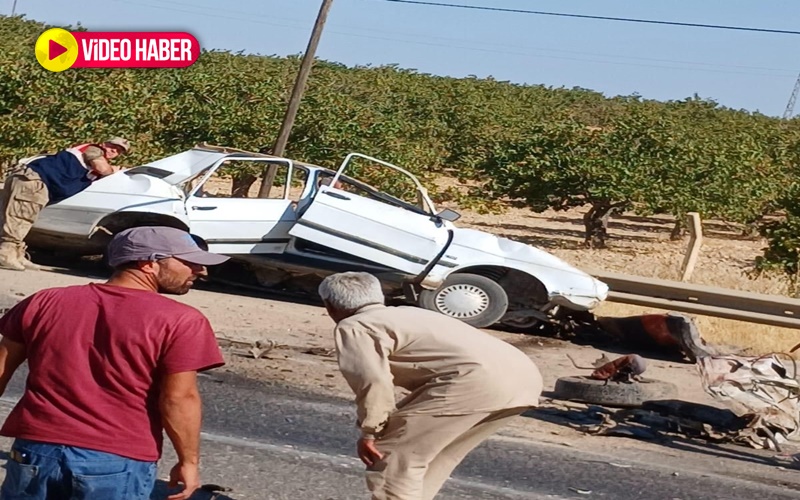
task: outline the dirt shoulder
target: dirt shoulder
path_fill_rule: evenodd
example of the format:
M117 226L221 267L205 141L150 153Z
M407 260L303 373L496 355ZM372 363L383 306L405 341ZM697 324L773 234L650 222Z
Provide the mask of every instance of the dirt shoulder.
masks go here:
M222 370L257 380L291 386L309 392L347 399L353 397L337 368L332 337L333 323L321 307L294 302L227 292L193 290L188 294L175 299L200 309L209 318L219 338L227 364ZM721 460L725 461L725 475L749 476L757 469L759 478L783 482L800 490L800 478L796 481L774 461L775 452L755 450L739 446L720 447L694 442L675 441L658 443L624 438L588 435L575 429L569 418L548 418L546 412L519 419L500 434L499 439L530 439L556 446L566 446L597 455L599 460L612 461L633 467L637 464L654 464L676 470L715 471ZM605 351L548 338L486 330L489 334L515 345L533 359L543 372L546 392L552 390L557 378L582 373L574 368L567 357L568 353L581 364L589 364ZM44 271L24 273L0 270L0 307L5 307L42 288L103 281L104 277L67 269L50 268ZM679 398L686 401L716 405L714 401L703 391L694 365L649 359L647 375L651 378L671 381L679 386ZM249 350L257 342L269 349L256 359ZM544 400L543 408L564 408ZM620 354L605 352L612 358Z
M198 308L209 318L223 347L228 364L226 369L251 378L280 381L315 391L349 397L349 389L339 374L333 354L333 323L323 308L285 300L277 300L234 292L226 289L226 293L202 290L193 290L185 296L172 296L177 300ZM552 390L557 378L568 375L586 374L589 370L577 370L568 359L567 353L582 365L589 365L603 354L613 358L620 354L550 338L488 330L484 331L514 345L530 356L539 366L544 378L546 391ZM104 280L104 277L87 275L64 269L50 268L49 272L17 272L0 270L1 293L19 299L43 288ZM694 402L713 404L713 400L703 391L694 365L676 362L648 360L647 377L671 381L679 386L681 399ZM259 340L264 345L270 345L271 349L256 360L246 351Z

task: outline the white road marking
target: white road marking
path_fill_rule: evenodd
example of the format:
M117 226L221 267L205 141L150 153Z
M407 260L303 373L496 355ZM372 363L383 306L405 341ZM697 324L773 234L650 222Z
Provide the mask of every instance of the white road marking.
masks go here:
M210 433L202 432L201 437L205 440L217 443L261 450L272 453L290 455L303 459L323 461L339 467L350 469L363 469L363 463L357 458L344 455L334 455L313 451L305 450L289 445L279 445L252 440ZM447 482L487 493L502 495L506 498L521 498L532 499L551 498L555 500L566 500L565 498L551 495L544 496L489 484L457 478L452 478Z
M349 469L363 469L363 464L358 458L345 455L335 455L302 449L291 445L280 445L242 438L227 436L206 432L201 432L201 438L206 441L215 443L259 450L271 453L293 456L301 459L322 461L338 467ZM457 478L451 478L448 482L464 487L488 493L502 495L507 498L526 499L539 499L546 498L556 500L566 500L566 498L553 495L544 496L489 484ZM13 406L19 401L18 397L1 396L0 403L6 405ZM310 403L318 410L324 408L323 412L330 412L334 405L322 403Z

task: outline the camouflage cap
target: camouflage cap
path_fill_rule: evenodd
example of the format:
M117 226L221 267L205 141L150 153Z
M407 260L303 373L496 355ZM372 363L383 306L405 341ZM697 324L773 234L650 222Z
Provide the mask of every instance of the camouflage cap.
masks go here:
M122 148L127 154L130 150L130 144L128 140L124 138L120 137L114 137L109 140L105 141L105 144L113 144L118 146Z

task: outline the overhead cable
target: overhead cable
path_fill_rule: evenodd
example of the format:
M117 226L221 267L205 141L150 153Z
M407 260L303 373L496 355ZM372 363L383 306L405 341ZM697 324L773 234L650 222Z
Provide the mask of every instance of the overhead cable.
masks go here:
M641 19L631 18L577 14L505 8L434 2L422 0L375 0L386 2L465 9L475 10L550 16L627 22L690 27L745 31L784 34L800 35L800 31L722 25Z

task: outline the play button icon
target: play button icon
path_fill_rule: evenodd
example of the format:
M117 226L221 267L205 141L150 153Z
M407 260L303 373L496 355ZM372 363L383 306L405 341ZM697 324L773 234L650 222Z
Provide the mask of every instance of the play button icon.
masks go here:
M49 60L55 59L63 54L68 51L68 48L51 39L49 42Z
M37 40L35 44L35 51L36 59L42 67L50 71L57 72L63 71L73 66L78 58L79 54L79 49L77 41L73 35L69 31L59 28L51 28L42 33Z

